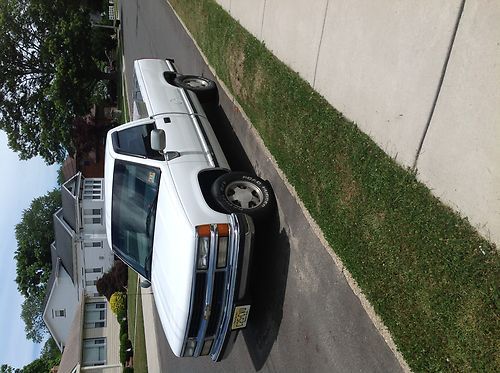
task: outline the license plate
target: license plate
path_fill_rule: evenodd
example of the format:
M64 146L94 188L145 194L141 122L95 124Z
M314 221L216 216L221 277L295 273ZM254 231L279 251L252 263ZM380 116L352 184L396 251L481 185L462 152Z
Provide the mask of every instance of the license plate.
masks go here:
M247 324L250 309L250 305L245 305L243 306L237 306L234 311L232 327L230 328L233 330L238 329L245 328Z

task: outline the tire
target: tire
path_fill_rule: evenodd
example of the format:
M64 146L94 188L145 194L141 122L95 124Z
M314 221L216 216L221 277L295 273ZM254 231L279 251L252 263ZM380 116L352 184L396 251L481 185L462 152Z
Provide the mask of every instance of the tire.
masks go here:
M211 190L212 195L219 206L225 211L229 213L245 213L257 220L269 217L275 208L275 197L271 185L267 182L254 175L242 172L230 172L217 178L213 184Z
M215 82L207 78L201 76L189 75L177 75L174 79L173 83L177 86L191 91L195 93L200 101L200 102L205 103L216 101L218 101L218 92L217 87Z

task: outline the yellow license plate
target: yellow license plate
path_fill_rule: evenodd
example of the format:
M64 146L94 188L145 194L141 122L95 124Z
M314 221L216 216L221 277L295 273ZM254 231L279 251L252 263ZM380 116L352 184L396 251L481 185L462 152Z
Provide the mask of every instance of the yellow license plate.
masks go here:
M238 329L245 328L247 324L250 309L250 305L245 305L243 306L237 306L234 311L232 327L230 328L233 330Z

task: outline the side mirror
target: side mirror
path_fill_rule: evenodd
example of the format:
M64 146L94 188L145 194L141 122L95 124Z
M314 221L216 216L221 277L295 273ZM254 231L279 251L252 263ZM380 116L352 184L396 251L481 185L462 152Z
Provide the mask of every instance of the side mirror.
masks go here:
M166 135L164 130L160 129L153 129L151 132L150 143L151 141L151 148L156 151L162 152L165 150L166 146Z
M141 281L140 282L140 287L145 289L151 287L151 283L147 280L143 280Z

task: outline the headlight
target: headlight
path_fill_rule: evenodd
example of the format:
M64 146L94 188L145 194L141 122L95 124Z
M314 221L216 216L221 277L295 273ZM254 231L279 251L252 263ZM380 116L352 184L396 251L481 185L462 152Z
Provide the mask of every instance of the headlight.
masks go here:
M204 270L208 269L209 257L210 237L199 237L198 241L197 260L197 269Z

